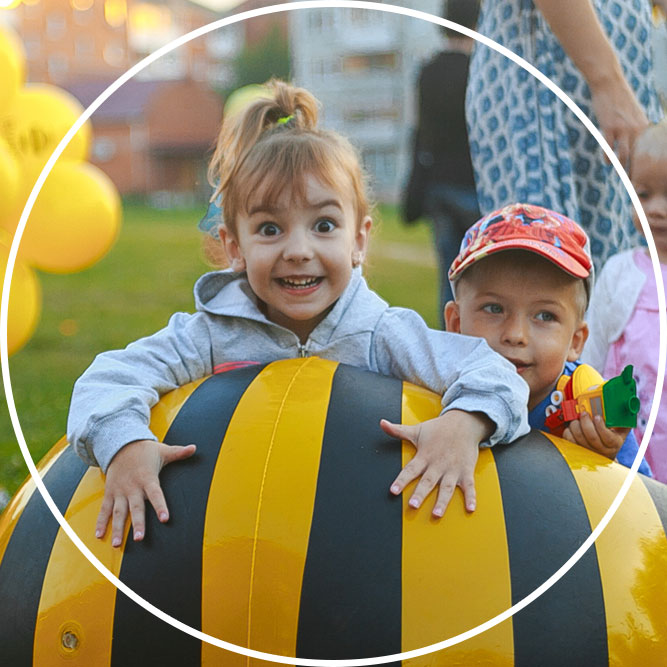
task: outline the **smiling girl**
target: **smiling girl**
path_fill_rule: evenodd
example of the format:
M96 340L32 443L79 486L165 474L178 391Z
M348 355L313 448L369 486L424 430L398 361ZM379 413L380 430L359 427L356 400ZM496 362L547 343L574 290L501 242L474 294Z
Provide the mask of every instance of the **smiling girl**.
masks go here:
M223 203L223 220L218 232L232 267L203 275L195 286L196 314L175 313L166 328L121 350L100 354L74 387L68 426L69 441L88 465L99 465L106 473L105 493L95 534L102 538L112 517L112 545L120 546L128 511L132 517L134 540L144 539L146 498L153 506L161 522L170 517L157 475L165 464L192 456L196 445L170 446L158 442L148 427L151 408L164 393L209 374L221 363L249 359L262 363L300 356L315 355L419 384L443 396L441 416L411 427L381 421L382 428L391 436L413 441L418 452L391 485L391 493L399 494L410 481L420 477L409 503L415 508L439 485L433 515L441 517L457 485L463 490L467 510L475 510L474 470L480 444L506 443L527 432L526 404L529 389L512 366L482 340L431 330L414 311L390 307L368 288L361 272L372 224L363 176L356 152L345 138L317 127L317 102L309 92L278 81L269 83L272 97L258 100L223 123L210 171Z

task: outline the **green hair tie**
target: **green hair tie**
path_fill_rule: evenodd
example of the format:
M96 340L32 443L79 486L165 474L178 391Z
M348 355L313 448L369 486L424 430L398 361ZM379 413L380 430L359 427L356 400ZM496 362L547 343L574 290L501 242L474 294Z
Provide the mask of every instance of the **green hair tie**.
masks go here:
M281 124L282 125L286 124L294 118L293 114L287 116L279 118L277 121L277 124Z

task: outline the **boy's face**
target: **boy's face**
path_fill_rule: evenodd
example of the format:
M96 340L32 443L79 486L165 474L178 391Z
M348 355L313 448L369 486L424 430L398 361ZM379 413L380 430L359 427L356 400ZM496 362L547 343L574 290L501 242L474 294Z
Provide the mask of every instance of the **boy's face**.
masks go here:
M291 192L285 192L274 207L267 207L262 204L261 190L250 202L248 212L237 217L235 236L229 233L222 227L220 231L232 268L236 271L246 271L249 283L257 297L263 302L268 319L293 331L304 341L339 298L349 281L354 263L362 262L366 250L371 221L368 217L357 226L352 201L312 177L308 177L305 202L292 201Z
M456 287L456 302L449 302L444 310L447 330L484 338L494 350L513 363L530 388L529 409L533 408L549 394L562 371L566 360L573 361L579 357L588 334L587 326L580 318L580 281L569 276L550 262L531 253L503 251L480 260L463 274ZM531 258L527 263L516 258L528 254Z
M661 263L667 263L667 158L650 157L640 153L633 162L631 173L631 179L647 218ZM639 231L643 233L636 213L634 213L634 222Z

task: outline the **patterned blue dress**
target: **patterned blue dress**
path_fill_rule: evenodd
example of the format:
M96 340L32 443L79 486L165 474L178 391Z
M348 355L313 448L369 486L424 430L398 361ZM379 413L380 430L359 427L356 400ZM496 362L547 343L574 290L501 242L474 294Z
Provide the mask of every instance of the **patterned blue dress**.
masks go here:
M492 49L478 43L472 57L466 103L469 136L481 212L485 214L512 202L533 203L564 213L582 224L591 238L591 250L597 270L615 252L637 245L641 239L632 224L632 210L629 197L616 171L604 161L604 153L593 137L571 111L547 88L520 66ZM532 0L483 0L478 31L520 55L552 80L595 122L591 109L590 91L581 74L566 54ZM650 34L651 18L649 0L593 0L599 18L616 51L627 79L651 121L659 120L661 113L654 85Z

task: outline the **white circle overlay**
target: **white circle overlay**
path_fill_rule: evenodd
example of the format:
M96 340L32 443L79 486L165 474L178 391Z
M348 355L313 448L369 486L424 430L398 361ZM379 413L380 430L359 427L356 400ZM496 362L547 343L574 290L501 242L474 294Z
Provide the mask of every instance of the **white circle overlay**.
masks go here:
M0 359L4 389L11 420L21 451L34 482L56 520L77 548L104 577L137 604L163 621L197 639L244 656L284 664L304 666L326 666L343 665L358 667L408 660L450 647L475 636L506 620L538 598L566 574L593 544L609 522L627 493L646 450L657 416L664 381L667 346L667 324L664 286L657 253L647 220L633 186L615 154L596 127L583 112L560 88L528 62L503 46L476 32L437 16L417 10L375 2L351 0L303 0L251 10L221 19L187 33L155 51L127 71L108 87L83 113L59 143L38 177L21 215L12 243L4 279L0 307ZM647 427L636 457L621 487L608 510L589 536L563 565L530 594L504 612L465 632L425 647L396 654L354 660L320 660L281 656L254 650L229 643L187 625L160 610L138 595L114 575L99 561L71 528L47 491L33 461L22 432L15 406L9 371L7 333L10 286L19 246L27 221L36 199L53 166L75 134L101 104L136 74L162 56L194 39L214 30L255 17L279 12L314 8L347 8L377 10L423 20L458 31L497 51L525 69L555 94L577 117L595 138L618 173L630 197L646 237L658 288L659 320L659 339L658 376Z

